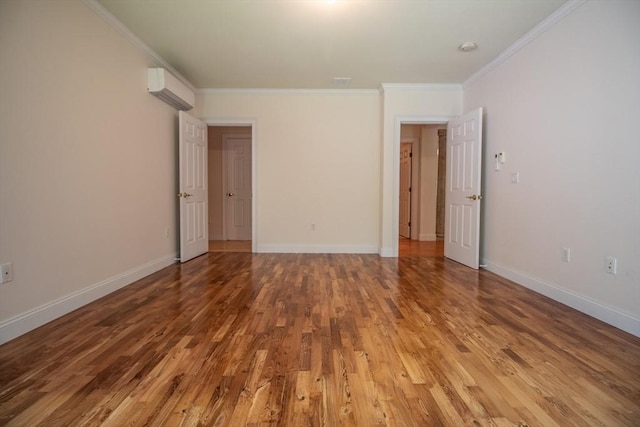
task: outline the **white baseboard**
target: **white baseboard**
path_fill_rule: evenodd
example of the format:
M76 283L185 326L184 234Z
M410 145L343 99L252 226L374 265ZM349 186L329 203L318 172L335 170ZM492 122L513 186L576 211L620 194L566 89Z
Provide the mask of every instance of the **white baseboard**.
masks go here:
M70 312L128 285L161 269L175 263L176 253L155 260L100 282L21 314L0 322L0 344L11 340Z
M484 260L481 264L486 264L486 269L525 287L586 314L636 336L640 337L640 319L634 317L582 295L576 294L568 291L557 286L509 269L494 263L488 260Z
M380 257L397 257L397 254L394 254L394 252L393 248L379 248L378 253Z
M258 253L339 253L368 254L378 254L377 246L363 246L341 245L303 245L271 244L258 244L257 249Z
M437 238L436 234L420 234L419 237L419 241L436 241L437 239Z

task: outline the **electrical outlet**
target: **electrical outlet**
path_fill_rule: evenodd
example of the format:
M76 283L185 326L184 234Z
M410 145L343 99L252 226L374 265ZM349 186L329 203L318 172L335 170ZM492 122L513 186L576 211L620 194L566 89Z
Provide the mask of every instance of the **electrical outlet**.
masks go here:
M606 272L613 275L617 274L617 260L615 257L609 256L606 259Z
M13 272L12 263L5 263L7 264L2 264L0 267L0 284L9 282L13 280Z
M570 262L570 248L563 248L562 261L567 262L567 263Z

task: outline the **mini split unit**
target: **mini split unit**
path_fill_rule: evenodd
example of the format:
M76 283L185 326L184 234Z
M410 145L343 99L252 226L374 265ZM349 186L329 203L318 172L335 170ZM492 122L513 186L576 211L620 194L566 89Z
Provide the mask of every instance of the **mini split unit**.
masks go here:
M148 68L148 92L154 95L175 108L179 110L189 110L193 108L195 103L195 96L194 92L163 68Z

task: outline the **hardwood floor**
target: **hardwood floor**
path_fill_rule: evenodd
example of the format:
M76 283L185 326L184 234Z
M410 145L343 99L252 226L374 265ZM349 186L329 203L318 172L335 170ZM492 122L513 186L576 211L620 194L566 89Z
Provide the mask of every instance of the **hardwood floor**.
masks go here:
M210 240L209 243L208 252L252 252L252 241L241 241L219 240Z
M428 241L418 241L400 237L399 241L399 257L404 257L408 256L413 257L419 256L420 257L444 257L444 240Z
M171 266L0 347L0 426L143 426L246 425L315 426L640 426L640 340L490 273L471 270L439 257L380 258L376 255L290 255L235 253L210 253L184 264Z
M431 257L436 256L443 256L444 252L444 240L430 241L418 241L400 237L399 242L399 256L426 256ZM208 252L252 252L251 241L209 240Z

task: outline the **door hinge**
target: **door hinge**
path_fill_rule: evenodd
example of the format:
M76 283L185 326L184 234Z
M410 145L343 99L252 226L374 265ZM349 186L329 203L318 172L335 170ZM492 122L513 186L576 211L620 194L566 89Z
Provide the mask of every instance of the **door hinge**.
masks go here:
M410 193L412 190L412 189L410 186L408 190Z
M408 222L408 227L411 227L411 221Z
M411 157L412 159L413 154L411 151L409 154L410 159Z

